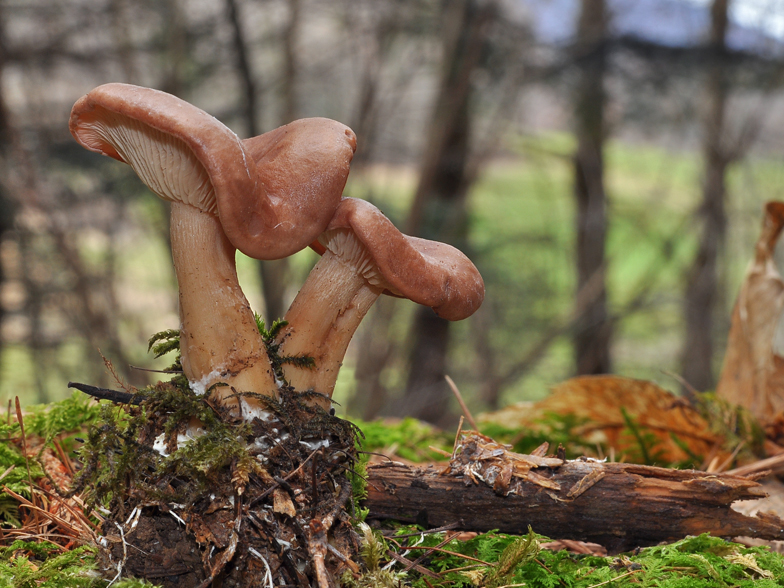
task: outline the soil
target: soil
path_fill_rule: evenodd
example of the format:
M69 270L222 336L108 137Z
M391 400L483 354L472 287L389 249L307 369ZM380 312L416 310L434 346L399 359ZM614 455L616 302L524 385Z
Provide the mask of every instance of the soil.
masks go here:
M92 440L92 458L83 485L109 475L110 481L98 485L97 498L112 501L103 531L107 546L99 559L106 578L112 579L121 568L123 577L137 576L169 588L220 586L224 588L267 585L284 586L324 585L326 575L336 580L357 558L359 543L348 512L353 507L351 477L356 454L354 426L307 402L307 398L290 391L278 401L272 401L269 414L246 424L220 408L213 426L222 430L226 443L208 433L187 445L188 459L163 459L153 446L164 430L167 451L178 451L177 435L195 418L181 407L194 399L179 399L170 385L137 405L123 405L132 425L109 423L97 428Z

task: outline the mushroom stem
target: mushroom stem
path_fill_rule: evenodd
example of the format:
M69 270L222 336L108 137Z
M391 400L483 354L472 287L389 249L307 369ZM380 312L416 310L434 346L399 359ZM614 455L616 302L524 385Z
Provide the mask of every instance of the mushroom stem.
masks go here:
M283 365L284 378L298 391L313 390L332 397L339 369L349 343L361 320L384 289L372 285L349 264L328 249L311 272L285 316L288 325L283 328L277 340L281 344L280 355L307 355L315 359L315 369L288 364Z
M249 304L239 285L235 262L235 248L225 236L218 218L187 204L172 202L171 207L171 232L172 254L179 287L180 339L181 360L184 374L195 392L202 394L215 383L224 382L239 392L254 392L275 397L277 389L268 356ZM215 396L221 401L232 393L230 387L220 386L215 389ZM258 401L246 399L250 409L260 408Z

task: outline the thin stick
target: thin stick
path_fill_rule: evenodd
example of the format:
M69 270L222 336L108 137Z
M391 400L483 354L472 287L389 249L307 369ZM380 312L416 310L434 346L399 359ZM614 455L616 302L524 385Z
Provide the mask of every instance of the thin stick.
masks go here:
M171 374L181 374L184 372L181 370L164 370L145 368L133 365L129 365L128 367L135 370L140 371L156 373Z
M21 433L22 443L30 488L32 505L36 506L35 501L35 491L32 479L27 448L26 436L24 428L23 417L18 395L15 398L15 405L18 423L19 423ZM35 515L36 527L39 528L39 521L37 512L33 511Z
M741 440L736 447L732 453L713 473L717 473L725 471L737 456L741 449L745 444L745 440Z
M398 562L402 564L406 565L406 569L411 569L410 565L413 566L413 569L423 575L428 576L435 579L441 579L441 576L438 575L430 570L412 562L412 561L397 553L391 550L387 550L387 555Z
M481 564L488 565L485 561L462 554L452 551L440 548L424 546L407 546L402 549L409 550L430 550L435 551L470 561L473 561Z
M690 392L695 398L699 395L699 391L697 390L687 381L680 375L667 370L661 370L664 374L674 379Z
M784 464L784 454L780 454L775 456L763 459L756 462L726 471L724 474L744 477L764 471L769 470L773 473L777 473L781 471Z
M399 539L423 535L427 535L456 529L464 525L463 521L461 520L439 527L417 532L391 536L385 535L385 539L393 538L394 539Z
M248 506L251 507L255 506L257 504L272 492L276 488L280 486L276 481L271 487L266 490L260 495L251 501ZM311 453L298 467L286 476L282 478L285 481L287 481L302 469L302 468L315 454L319 452L321 448L319 448L311 452Z
M411 561L404 569L403 572L408 572L410 569L419 567L422 562L434 552L432 551L427 551L415 560ZM454 536L447 536L437 545L432 549L438 549L443 547L454 539Z
M109 400L116 403L125 404L133 404L137 405L141 404L143 398L139 395L127 392L95 387L89 385L73 382L68 382L68 388L73 388L96 398Z
M609 580L590 586L589 588L596 588L613 582L617 580L642 571L643 570L632 570Z
M461 415L459 423L457 429L453 446L453 450L452 455L454 457L457 450L458 445L462 428L464 421L464 416Z
M460 392L456 385L449 375L444 375L445 379L450 387L454 395L458 401L460 405L462 410L473 430L478 432L479 430L473 417L467 406L464 401Z

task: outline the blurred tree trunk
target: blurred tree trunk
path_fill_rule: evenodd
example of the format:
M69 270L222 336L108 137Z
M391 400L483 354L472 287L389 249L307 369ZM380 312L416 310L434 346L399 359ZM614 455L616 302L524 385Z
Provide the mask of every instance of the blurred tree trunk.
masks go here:
M469 107L471 92L471 76L479 62L486 40L488 25L494 14L495 4L478 0L457 0L443 3L443 34L444 44L443 71L426 141L423 166L406 227L408 233L449 243L465 251L468 231L466 196L473 178L468 169L471 122ZM444 380L449 339L449 322L436 316L430 308L421 307L416 310L411 333L413 343L405 392L396 412L442 425L450 422L454 416L448 409L450 392Z
M242 21L237 0L226 0L227 11L232 30L236 61L235 66L240 77L243 90L243 104L241 109L247 134L251 137L261 134L257 105L259 100L259 94L249 59L249 49L242 26ZM285 298L289 265L287 259L258 262L259 273L264 301L265 315L268 324L284 315L286 310L286 302ZM297 28L296 23L299 13L299 0L290 0L291 16L286 32L284 44L286 60L284 80L284 88L285 100L284 117L286 124L295 117L294 91L294 80L296 72L293 37Z
M297 87L297 80L299 72L297 45L301 20L301 0L288 0L289 17L284 30L283 44L284 54L283 103L281 124L288 124L297 118L298 114ZM269 324L273 321L284 316L288 306L287 292L290 280L290 264L288 258L261 261L259 267L265 304L267 320Z
M398 306L395 300L383 295L372 307L357 335L357 352L355 376L355 391L346 408L349 414L359 415L366 420L373 420L383 411L389 397L388 390L382 379L382 374L399 351L392 334L392 325ZM362 63L357 105L351 125L357 136L357 151L352 162L352 170L360 169L372 160L372 151L379 125L380 87L383 68L395 40L404 27L404 21L397 10L377 10L369 32L359 38ZM364 31L360 23L354 22L353 6L348 6L346 18L349 25ZM373 195L372 188L363 197L371 201Z
M575 174L574 193L577 205L576 226L577 304L579 318L574 331L574 349L577 375L607 373L611 371L611 354L610 347L612 328L607 309L607 296L605 280L605 245L607 226L603 149L606 132L604 119L605 97L604 81L606 66L605 46L608 16L605 0L583 0L577 30L577 58L580 68L575 105L577 148L574 158Z
M685 312L686 334L683 356L682 377L695 389L700 391L709 390L714 386L713 365L714 349L713 345L714 321L718 292L718 259L726 236L725 185L725 174L732 157L725 147L725 125L728 82L722 67L722 58L726 53L726 35L728 24L728 0L714 0L711 9L710 53L711 57L708 73L703 141L703 153L705 168L702 191L702 202L697 214L701 224L701 231L697 254L689 274L685 299Z
M0 7L0 165L7 169L10 167L9 158L12 152L12 129L9 118L9 114L4 94L2 92L2 80L7 62L7 51L5 39L5 30L6 24L2 7ZM3 185L0 189L0 246L5 236L13 227L16 208L13 202L6 193ZM5 283L6 273L4 266L0 258L0 288ZM0 302L0 329L1 329L6 315L5 306ZM0 330L0 368L2 365L2 358L5 341L2 336L2 330Z
M288 0L289 16L284 32L283 44L284 50L283 102L282 124L287 124L297 118L298 107L297 98L297 80L299 70L297 44L301 22L301 0Z
M186 83L185 76L186 63L188 59L189 51L188 35L185 26L185 18L181 4L181 0L167 0L161 5L166 23L165 27L166 33L165 45L162 52L162 59L164 71L162 91L181 97Z

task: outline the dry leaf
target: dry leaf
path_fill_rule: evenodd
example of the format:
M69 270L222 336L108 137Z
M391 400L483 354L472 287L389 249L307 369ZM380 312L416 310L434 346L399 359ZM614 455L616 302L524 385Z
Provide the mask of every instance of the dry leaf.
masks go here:
M554 387L552 394L543 400L533 404L515 405L494 413L483 415L482 420L499 423L511 428L537 429L541 420L549 413L573 415L586 423L573 432L593 442L606 444L621 453L637 447L637 440L629 434L624 412L639 429L656 437L655 451L657 459L662 462L681 462L692 458L672 438L672 434L696 456L705 456L723 441L718 436L710 432L707 423L696 411L670 392L650 382L614 376L584 376L571 379Z
M755 247L755 255L748 268L733 312L724 363L716 394L731 403L746 407L756 419L764 423L773 418L784 409L784 358L776 354L773 347L776 328L784 305L784 283L774 263L773 256L776 243L784 226L784 202L768 202L765 208L765 215L760 236Z
M281 514L285 514L291 517L296 517L296 510L292 501L288 493L284 490L280 488L276 488L273 492L273 512Z

